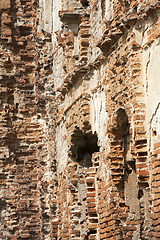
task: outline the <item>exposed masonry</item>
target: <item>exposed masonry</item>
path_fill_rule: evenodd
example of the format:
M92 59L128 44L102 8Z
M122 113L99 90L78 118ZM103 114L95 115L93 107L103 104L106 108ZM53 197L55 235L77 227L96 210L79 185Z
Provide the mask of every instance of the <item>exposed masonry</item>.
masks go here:
M160 89L160 76L159 72L160 52L160 2L155 0L148 1L144 0L135 1L123 0L0 0L0 7L0 239L13 240L29 239L60 240L83 240L143 239L149 240L160 239Z

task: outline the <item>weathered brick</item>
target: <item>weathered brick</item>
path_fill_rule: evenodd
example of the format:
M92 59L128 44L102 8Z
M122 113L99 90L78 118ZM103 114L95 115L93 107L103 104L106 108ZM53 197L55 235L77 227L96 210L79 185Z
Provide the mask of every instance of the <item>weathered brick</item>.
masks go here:
M159 50L160 19L159 12L160 4L153 0L149 2L144 0L127 2L113 1L91 1L83 0L79 1L55 0L52 7L51 1L40 1L39 6L35 0L23 0L19 1L1 0L0 5L0 60L0 120L1 126L0 163L1 167L0 176L0 238L20 239L85 239L97 239L98 235L101 240L142 238L159 238L159 192L160 168L159 119L159 96L157 92L159 88L158 74ZM150 218L151 226L147 225ZM52 28L52 16L54 16Z

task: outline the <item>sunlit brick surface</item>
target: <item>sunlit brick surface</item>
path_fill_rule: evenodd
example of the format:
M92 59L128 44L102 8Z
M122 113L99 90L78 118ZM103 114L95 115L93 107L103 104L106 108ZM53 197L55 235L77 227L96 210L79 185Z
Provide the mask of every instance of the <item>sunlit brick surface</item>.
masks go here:
M0 0L0 7L0 184L0 239L11 240L29 239L60 240L92 240L145 239L152 240L160 238L160 103L160 70L159 66L160 58L160 1L148 1L72 0Z

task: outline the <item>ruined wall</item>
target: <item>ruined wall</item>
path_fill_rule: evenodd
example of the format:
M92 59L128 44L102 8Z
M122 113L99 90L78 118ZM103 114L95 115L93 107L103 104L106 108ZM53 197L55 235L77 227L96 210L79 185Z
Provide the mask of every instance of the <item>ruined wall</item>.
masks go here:
M159 1L122 1L94 0L92 1L62 1L62 8L59 14L62 26L57 35L57 45L54 56L55 66L61 67L61 73L55 74L56 110L56 153L58 180L58 200L57 198L59 223L58 230L58 239L159 239L159 233L159 107L159 72L158 68L159 56L159 37L160 33L159 24L160 17L159 12Z
M77 240L88 239L104 240L113 239L160 239L160 212L159 208L160 196L160 93L159 87L160 33L160 5L159 1L83 0L72 1L62 0L0 0L0 7L0 156L0 239L51 239L56 240L73 239Z
M41 14L44 10L40 2L33 0L21 0L17 1L13 0L0 1L0 239L52 239L55 234L51 227L56 221L55 211L56 203L54 195L57 182L55 170L54 147L54 118L52 117L54 110L53 100L54 96L52 60L53 56L52 51L52 39L51 35L52 25L52 14L50 14L50 22L41 22ZM51 6L50 11L52 11L52 1L49 2Z

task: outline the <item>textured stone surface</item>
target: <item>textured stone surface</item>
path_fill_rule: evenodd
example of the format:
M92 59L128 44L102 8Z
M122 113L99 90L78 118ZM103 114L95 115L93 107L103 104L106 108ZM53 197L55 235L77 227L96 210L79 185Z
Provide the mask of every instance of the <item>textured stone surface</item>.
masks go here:
M158 76L159 70L157 66L159 57L159 2L153 1L148 2L142 1L103 1L63 1L60 17L64 25L57 35L57 43L55 65L62 66L63 70L59 76L55 74L55 86L57 110L56 129L63 125L63 139L68 142L64 149L68 148L68 160L64 162L64 158L56 155L59 184L58 213L60 221L58 231L59 239L159 239L158 220L159 212L158 208L159 190L158 174L159 124L159 83ZM74 13L78 17L79 25L78 37L79 41L79 55L77 59L74 58L74 31L70 24L69 15L71 19ZM80 200L78 196L81 192L80 181L82 177L79 167L83 173L83 190L86 194L86 199ZM75 218L75 211L83 212L83 206L87 207L85 218L81 224L81 214ZM88 155L90 163L85 164ZM90 138L95 139L91 143ZM157 160L155 165L155 156Z
M0 7L0 184L0 239L18 240L22 239L69 240L93 239L98 240L129 239L160 239L160 94L159 86L160 36L160 1L131 1L87 0L52 0L0 0Z
M0 86L0 177L0 239L51 239L54 233L51 228L52 222L55 218L54 210L56 203L54 197L55 189L54 174L55 170L54 157L55 153L48 143L54 141L54 121L51 117L52 113L52 102L54 98L52 75L52 41L50 33L37 30L39 22L39 7L36 1L29 0L27 1L22 0L20 1L0 1Z

